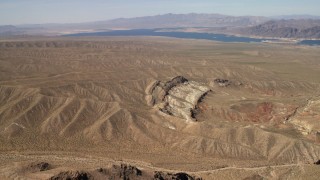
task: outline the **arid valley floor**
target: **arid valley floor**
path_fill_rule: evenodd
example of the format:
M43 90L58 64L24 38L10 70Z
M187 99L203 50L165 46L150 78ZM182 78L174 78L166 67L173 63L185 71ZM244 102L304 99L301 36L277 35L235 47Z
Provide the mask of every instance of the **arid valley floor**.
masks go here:
M129 164L133 174L128 173L131 179L154 179L154 170L169 173L185 172L192 176L208 179L320 179L320 166L313 164L320 159L320 47L255 43L221 43L211 41L153 37L47 37L0 39L0 179L46 179L62 173L85 172L98 179L109 173L121 171L121 164ZM182 76L191 82L210 89L197 105L197 111L190 120L159 110L152 88L156 86L156 82L167 82L178 76ZM169 102L178 106L184 100L176 96L176 100ZM132 165L143 171L141 175L137 174ZM47 162L42 170L40 162ZM121 176L114 175L115 180Z

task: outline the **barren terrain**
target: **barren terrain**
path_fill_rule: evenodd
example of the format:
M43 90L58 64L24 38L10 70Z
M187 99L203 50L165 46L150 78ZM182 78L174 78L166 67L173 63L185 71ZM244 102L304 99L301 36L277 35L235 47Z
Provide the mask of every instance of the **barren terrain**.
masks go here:
M320 51L319 47L249 43L221 43L209 41L153 37L116 37L46 38L45 37L0 39L0 179L45 179L58 175L62 176L69 172L78 175L86 175L76 171L83 171L97 178L117 172L124 168L130 171L128 176L139 175L135 167L142 170L142 177L146 179L157 176L172 176L154 172L171 173L175 176L179 176L178 172L185 172L194 178L213 179L319 179L320 167L312 164L320 159ZM179 75L189 81L172 86L166 85ZM162 82L158 95L152 90L159 85L154 82ZM188 115L190 106L193 111ZM164 103L164 109L158 105Z

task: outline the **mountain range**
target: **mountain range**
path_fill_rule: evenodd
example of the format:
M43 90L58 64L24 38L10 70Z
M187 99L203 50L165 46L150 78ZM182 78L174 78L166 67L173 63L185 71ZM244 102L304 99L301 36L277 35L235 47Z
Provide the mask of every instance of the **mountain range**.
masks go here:
M253 26L254 27L243 28L239 29L240 34L254 36L267 37L288 38L304 38L319 39L320 37L320 20L310 19L292 19L288 20L272 20L259 25Z
M54 35L69 34L81 32L91 32L106 31L124 29L139 29L172 28L209 28L214 29L213 32L227 34L236 34L246 36L256 36L282 38L304 38L308 39L313 38L320 38L320 17L307 15L296 15L272 17L254 16L233 16L217 14L201 14L192 13L188 14L169 14L131 18L121 18L103 21L80 23L56 24L38 24L20 25L14 26L10 25L0 26L0 36L25 35Z

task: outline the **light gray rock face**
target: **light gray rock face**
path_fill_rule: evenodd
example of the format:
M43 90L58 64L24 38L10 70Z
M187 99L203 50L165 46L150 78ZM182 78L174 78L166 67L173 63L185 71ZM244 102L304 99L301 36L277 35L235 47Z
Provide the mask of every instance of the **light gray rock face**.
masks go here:
M195 116L197 110L197 106L199 102L210 90L208 87L200 83L193 81L189 81L185 78L181 76L178 76L164 83L158 81L149 86L148 90L146 90L147 94L146 100L148 101L148 104L156 107L164 113L185 119L187 121L196 121Z

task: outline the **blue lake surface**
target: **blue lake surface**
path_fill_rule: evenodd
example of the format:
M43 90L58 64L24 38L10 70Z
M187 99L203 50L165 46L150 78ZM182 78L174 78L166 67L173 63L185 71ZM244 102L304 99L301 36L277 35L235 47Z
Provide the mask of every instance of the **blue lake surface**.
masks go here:
M306 45L315 46L319 46L320 44L320 40L305 40L301 41L297 44Z
M272 41L272 39L261 39L245 37L241 37L229 35L221 34L202 33L188 32L160 32L156 30L158 29L135 29L133 30L119 30L102 32L82 33L73 34L65 35L66 36L154 36L173 37L177 38L196 39L201 39L218 41L223 42L247 42L245 43L255 42ZM297 44L306 45L320 45L320 40L305 40L300 42Z

